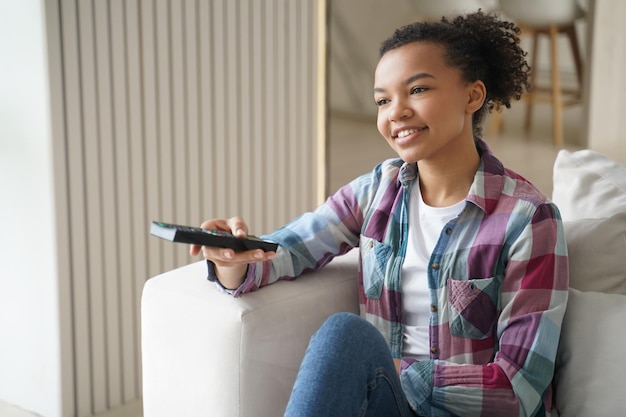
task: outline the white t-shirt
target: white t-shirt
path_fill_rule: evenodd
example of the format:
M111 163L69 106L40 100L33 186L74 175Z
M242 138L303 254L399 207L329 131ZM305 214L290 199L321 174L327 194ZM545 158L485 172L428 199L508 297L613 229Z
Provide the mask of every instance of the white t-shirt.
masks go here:
M401 283L404 332L403 345L403 355L421 359L428 359L430 351L429 346L429 321L431 300L428 286L427 271L428 262L444 226L461 212L465 204L465 199L449 207L432 207L425 204L422 198L418 180L413 183L409 206L409 214L408 241L406 255L402 269L402 278Z

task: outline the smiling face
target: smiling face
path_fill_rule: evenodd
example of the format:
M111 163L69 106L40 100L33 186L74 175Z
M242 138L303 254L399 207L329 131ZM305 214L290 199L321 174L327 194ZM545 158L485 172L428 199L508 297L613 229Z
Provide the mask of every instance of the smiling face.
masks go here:
M387 52L380 59L375 73L374 98L378 108L377 126L380 133L405 162L416 162L422 160L430 160L451 161L450 155L456 154L474 143L472 127L472 113L479 109L484 100L485 93L484 84L480 81L468 83L462 79L460 71L446 65L441 45L428 42L412 42Z

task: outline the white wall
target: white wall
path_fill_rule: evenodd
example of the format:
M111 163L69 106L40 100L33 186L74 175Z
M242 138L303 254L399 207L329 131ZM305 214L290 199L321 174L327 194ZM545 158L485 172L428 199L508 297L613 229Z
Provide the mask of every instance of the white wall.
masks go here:
M376 110L373 99L373 77L378 58L378 49L382 41L392 34L393 30L402 25L407 24L417 19L417 8L410 0L330 0L329 5L330 14L329 21L329 88L328 95L330 111L355 115L375 116Z
M620 0L596 0L594 18L594 36L592 42L592 59L590 67L589 92L589 119L588 128L589 148L602 153L621 163L626 165L626 135L624 131L624 111L626 107L626 82L624 76L624 67L626 63L626 42L623 31L614 29L623 27L623 19L626 14L626 3Z
M0 399L49 417L60 416L59 320L58 308L52 176L51 136L49 129L49 108L44 29L43 4L42 0L0 0L0 229L2 233L0 240L0 362Z

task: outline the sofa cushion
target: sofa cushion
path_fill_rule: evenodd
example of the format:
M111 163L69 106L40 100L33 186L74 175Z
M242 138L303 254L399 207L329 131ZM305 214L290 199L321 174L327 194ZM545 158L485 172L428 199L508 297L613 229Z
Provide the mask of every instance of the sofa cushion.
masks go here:
M626 294L626 210L607 218L564 221L564 227L569 255L570 279L570 287L583 291L594 291L610 293Z
M557 156L553 170L553 192L552 199L560 209L563 220L571 220L585 218L598 218L609 217L617 213L626 211L626 167L595 151L587 150L572 152L561 150Z
M626 295L604 294L596 292L582 292L570 288L568 305L564 320L557 358L555 377L555 401L561 417L586 416L614 416L623 415L626 408L626 395L618 395L619 392L625 393L623 384L626 379L626 360L623 347L626 343L626 333L624 329L624 319L626 315Z

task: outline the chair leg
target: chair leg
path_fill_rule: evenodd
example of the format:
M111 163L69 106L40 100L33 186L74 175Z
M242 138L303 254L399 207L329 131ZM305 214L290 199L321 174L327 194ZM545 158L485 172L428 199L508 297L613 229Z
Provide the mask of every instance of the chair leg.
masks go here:
M563 29L567 36L569 40L572 54L574 60L578 83L580 91L582 91L583 81L583 69L582 56L581 54L575 25L572 24Z
M503 129L503 118L502 113L503 109L497 110L494 109L490 115L490 120L488 128L488 138L494 139L499 136Z
M563 126L562 101L560 81L560 76L558 56L558 35L559 31L556 25L550 25L549 30L551 57L551 68L552 90L553 116L553 132L554 144L559 147L563 147Z

